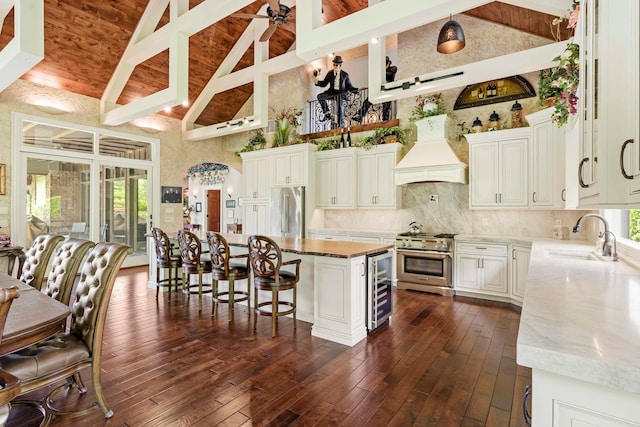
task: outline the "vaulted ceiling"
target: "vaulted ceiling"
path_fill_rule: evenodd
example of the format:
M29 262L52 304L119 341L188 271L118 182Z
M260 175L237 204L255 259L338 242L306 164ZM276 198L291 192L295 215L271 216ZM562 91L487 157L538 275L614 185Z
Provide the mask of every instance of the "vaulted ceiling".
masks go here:
M26 80L96 98L101 98L146 8L154 0L44 0L44 59L20 78ZM194 101L231 50L251 21L244 18L229 16L189 37L188 84L188 99ZM510 3L491 2L463 12L471 16L511 27L553 40L550 23L555 17ZM166 50L136 66L118 99L117 104L126 104L167 87L169 79L169 51ZM253 84L249 83L215 95L208 105L194 122L200 125L209 125L231 120L253 92ZM329 23L368 7L368 0L323 0L322 5L322 23ZM295 41L295 34L284 27L279 27L269 41L269 58L277 57L291 49ZM4 48L14 36L14 10L4 18L0 35L0 49ZM254 63L253 45L241 58L233 70L243 69ZM264 5L266 0L258 0L235 12L257 14ZM178 106L169 111L160 113L182 120L189 107ZM167 7L156 28L160 28L169 22L170 11ZM206 0L189 0L189 10Z

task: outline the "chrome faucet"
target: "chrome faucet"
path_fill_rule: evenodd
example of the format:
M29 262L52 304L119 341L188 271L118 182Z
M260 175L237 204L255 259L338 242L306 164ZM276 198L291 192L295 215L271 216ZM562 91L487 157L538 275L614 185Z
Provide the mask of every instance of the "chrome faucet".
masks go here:
M617 251L617 245L615 235L610 231L608 222L604 217L598 214L585 214L579 218L576 224L573 228L573 233L579 233L581 224L586 218L592 217L600 219L604 225L604 232L601 234L604 239L602 250L602 255L611 257L613 262L618 260ZM614 242L612 251L612 244L610 243L609 236L612 236Z

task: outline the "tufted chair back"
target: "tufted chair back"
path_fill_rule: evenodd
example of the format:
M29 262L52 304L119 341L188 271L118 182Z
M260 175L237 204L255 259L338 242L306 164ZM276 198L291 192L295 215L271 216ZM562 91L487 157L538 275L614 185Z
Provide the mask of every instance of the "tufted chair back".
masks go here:
M81 339L95 358L100 354L104 325L111 293L119 270L131 248L128 246L112 242L100 242L91 251L81 270L80 279L76 289L75 296L71 309L72 316L70 333Z
M82 239L70 238L62 243L52 261L52 267L47 279L44 293L53 298L63 303L68 305L71 294L77 273L81 263L88 250L95 246L94 242Z
M20 280L25 283L39 290L41 289L44 276L50 258L59 242L64 240L64 236L53 234L41 234L34 239L30 248L25 251L26 259L21 273Z

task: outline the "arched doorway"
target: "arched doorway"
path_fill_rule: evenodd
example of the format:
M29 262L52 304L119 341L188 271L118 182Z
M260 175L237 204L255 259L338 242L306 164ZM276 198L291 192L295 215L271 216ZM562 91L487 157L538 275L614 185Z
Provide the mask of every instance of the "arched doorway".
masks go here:
M185 204L191 208L191 224L199 225L202 230L226 232L229 224L241 223L240 210L235 209L237 201L235 197L241 187L241 176L240 172L223 163L207 162L190 167L185 174Z

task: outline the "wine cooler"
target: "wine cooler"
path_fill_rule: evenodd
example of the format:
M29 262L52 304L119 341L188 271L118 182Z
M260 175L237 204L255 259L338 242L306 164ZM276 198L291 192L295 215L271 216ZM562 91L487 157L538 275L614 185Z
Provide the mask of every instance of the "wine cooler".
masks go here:
M369 333L391 319L392 311L392 252L386 250L385 252L367 256L367 328Z

